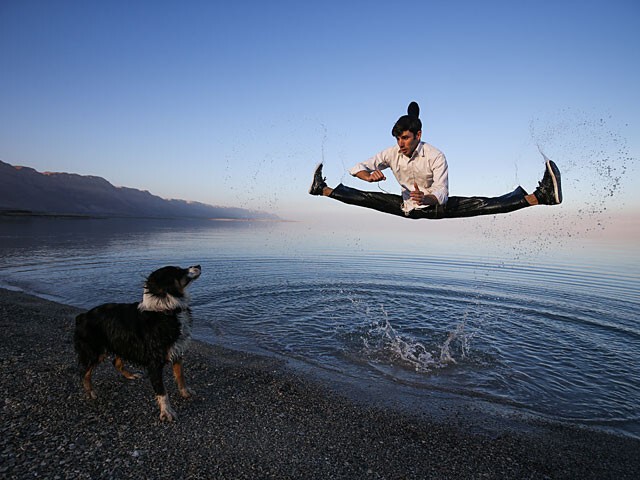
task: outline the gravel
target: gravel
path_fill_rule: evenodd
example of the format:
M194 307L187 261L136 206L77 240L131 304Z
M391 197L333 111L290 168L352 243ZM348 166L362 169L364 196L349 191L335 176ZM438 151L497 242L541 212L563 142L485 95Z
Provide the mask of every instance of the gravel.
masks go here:
M181 399L167 367L164 378L178 419L171 423L161 422L149 380L126 380L106 361L95 371L93 383L99 398L89 401L82 392L80 371L72 347L73 319L78 309L0 288L0 375L2 410L0 425L0 478L96 479L155 478L224 479L265 478L449 479L466 478L535 479L556 478L605 479L640 478L640 440L584 429L552 424L488 433L467 426L464 417L445 424L435 418L353 401L330 390L327 386L300 375L278 360L195 342L184 360L187 382L197 395L190 399Z

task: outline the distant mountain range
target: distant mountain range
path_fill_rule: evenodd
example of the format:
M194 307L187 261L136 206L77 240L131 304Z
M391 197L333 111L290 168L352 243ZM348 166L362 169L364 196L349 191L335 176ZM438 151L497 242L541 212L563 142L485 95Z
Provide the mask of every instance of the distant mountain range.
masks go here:
M275 215L263 212L233 207L212 206L207 204L182 200L168 200L154 195L149 192L125 187L116 187L101 177L89 176L67 173L39 172L29 167L15 166L0 161L0 214L27 214L137 217L156 218L209 218L232 219L279 219Z

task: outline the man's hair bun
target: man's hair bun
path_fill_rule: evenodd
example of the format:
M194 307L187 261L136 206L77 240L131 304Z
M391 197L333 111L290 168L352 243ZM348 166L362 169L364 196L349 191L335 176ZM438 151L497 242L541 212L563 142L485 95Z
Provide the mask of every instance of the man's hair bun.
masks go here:
M392 134L396 139L405 131L410 131L415 135L422 130L422 123L419 117L420 110L418 104L412 101L409 105L407 110L408 114L399 118L392 130Z
M409 105L407 110L408 114L409 115L414 116L417 118L419 118L420 109L418 104L414 101L412 101Z

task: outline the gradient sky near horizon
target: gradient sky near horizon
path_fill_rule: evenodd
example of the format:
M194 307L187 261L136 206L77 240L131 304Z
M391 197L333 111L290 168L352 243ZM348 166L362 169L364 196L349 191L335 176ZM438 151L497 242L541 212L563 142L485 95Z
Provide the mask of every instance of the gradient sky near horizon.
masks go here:
M394 3L377 1L270 2L164 1L61 1L1 0L0 5L0 161L44 171L63 171L104 177L115 185L144 189L163 197L266 210L293 217L311 211L345 211L333 203L306 194L314 166L323 159L329 184L346 183L369 188L346 173L350 166L395 143L389 130L412 99L421 103L425 140L447 153L452 195L497 195L520 183L531 191L543 172L539 148L562 167L566 198L610 194L617 206L640 212L640 181L636 164L640 149L640 2L618 0L513 2L509 1L469 1ZM397 185L389 180L381 187L397 193Z

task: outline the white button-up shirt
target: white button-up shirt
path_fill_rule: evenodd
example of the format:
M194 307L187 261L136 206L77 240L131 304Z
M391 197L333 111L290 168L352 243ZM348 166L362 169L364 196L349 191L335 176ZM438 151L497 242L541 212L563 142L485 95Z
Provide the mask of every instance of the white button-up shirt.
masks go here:
M428 208L428 205L419 205L410 199L410 193L414 188L414 183L418 185L419 189L426 195L430 194L436 197L440 205L444 205L448 198L448 166L444 154L436 148L421 141L410 158L401 153L397 144L379 153L367 160L354 166L348 173L354 176L361 171L371 172L377 170L391 169L402 190L402 196L404 201L403 210L407 213L416 208Z

